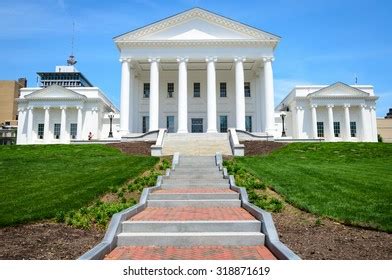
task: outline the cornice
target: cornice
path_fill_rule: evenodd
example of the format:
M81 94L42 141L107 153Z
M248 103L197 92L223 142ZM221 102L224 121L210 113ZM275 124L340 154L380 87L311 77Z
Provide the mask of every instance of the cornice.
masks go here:
M241 47L259 47L261 46L274 47L277 41L275 40L147 40L143 41L129 41L119 42L118 45L120 47L148 47L152 48L165 47L230 47L234 46Z

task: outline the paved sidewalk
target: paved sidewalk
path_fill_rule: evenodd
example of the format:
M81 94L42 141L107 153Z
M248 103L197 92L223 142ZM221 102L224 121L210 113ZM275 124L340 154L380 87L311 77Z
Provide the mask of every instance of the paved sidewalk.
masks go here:
M175 247L169 246L165 247L157 246L127 246L125 247L119 247L112 251L105 259L110 260L188 260L276 260L272 253L264 246L204 246L182 247Z

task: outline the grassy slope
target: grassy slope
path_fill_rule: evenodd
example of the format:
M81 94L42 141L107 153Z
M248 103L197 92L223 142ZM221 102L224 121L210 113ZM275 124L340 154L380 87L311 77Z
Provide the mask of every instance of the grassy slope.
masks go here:
M364 226L392 232L392 145L377 143L293 143L265 157L247 157L235 159L240 163L244 165L272 186L290 202L297 206L310 212L329 217L348 224Z
M92 200L107 190L111 186L119 185L143 171L157 164L158 158L137 156L128 156L113 148L102 145L36 145L34 146L0 146L0 226L40 219L53 217L57 212L79 208Z

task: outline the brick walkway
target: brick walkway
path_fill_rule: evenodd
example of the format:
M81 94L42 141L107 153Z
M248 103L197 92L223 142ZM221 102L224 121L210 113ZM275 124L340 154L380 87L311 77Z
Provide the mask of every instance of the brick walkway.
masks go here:
M238 208L234 207L227 208L223 207L207 208L182 207L168 208L161 208L147 207L146 209L132 217L130 220L133 221L166 221L207 220L255 220L255 218L248 212L244 209L239 207Z
M128 246L126 247L117 247L104 258L108 260L126 260L124 259L133 260L274 260L276 259L270 251L264 246L205 246L183 247L175 247L145 246Z

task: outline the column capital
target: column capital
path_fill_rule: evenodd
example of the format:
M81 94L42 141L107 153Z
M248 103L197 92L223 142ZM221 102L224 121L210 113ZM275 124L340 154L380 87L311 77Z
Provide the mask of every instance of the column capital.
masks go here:
M91 111L98 111L98 107L93 107L92 106Z
M234 57L234 61L237 63L238 62L245 62L246 60L246 58L244 57Z
M23 112L27 109L25 108L18 108L17 111L19 112Z
M183 62L187 63L189 60L189 58L187 57L177 57L176 60L178 62Z
M150 57L152 58L148 58L148 62L153 63L154 62L159 63L160 62L160 58L158 57Z
M328 103L327 108L334 108L334 105L333 104L329 104Z
M272 62L276 59L273 57L263 57L262 59L264 63L268 62Z
M208 62L215 62L213 63L217 62L217 57L215 56L209 56L211 57L206 57L205 61Z
M131 62L131 58L120 58L119 60L121 63L126 62L130 63Z
M369 106L369 109L372 110L376 110L376 107L374 106Z
M28 105L27 110L33 110L34 108L34 106L29 106Z
M77 111L78 110L82 110L83 108L83 106L76 106Z
M311 108L317 108L319 106L316 104L311 104Z
M302 110L303 110L303 107L301 106L296 106L295 108L297 111Z
M367 105L365 104L360 104L360 107L366 109Z
M346 108L350 108L350 104L344 104L343 107Z
M48 110L52 107L48 106L44 106L43 108L44 110Z
M62 110L66 110L67 108L67 106L60 106L61 111Z

